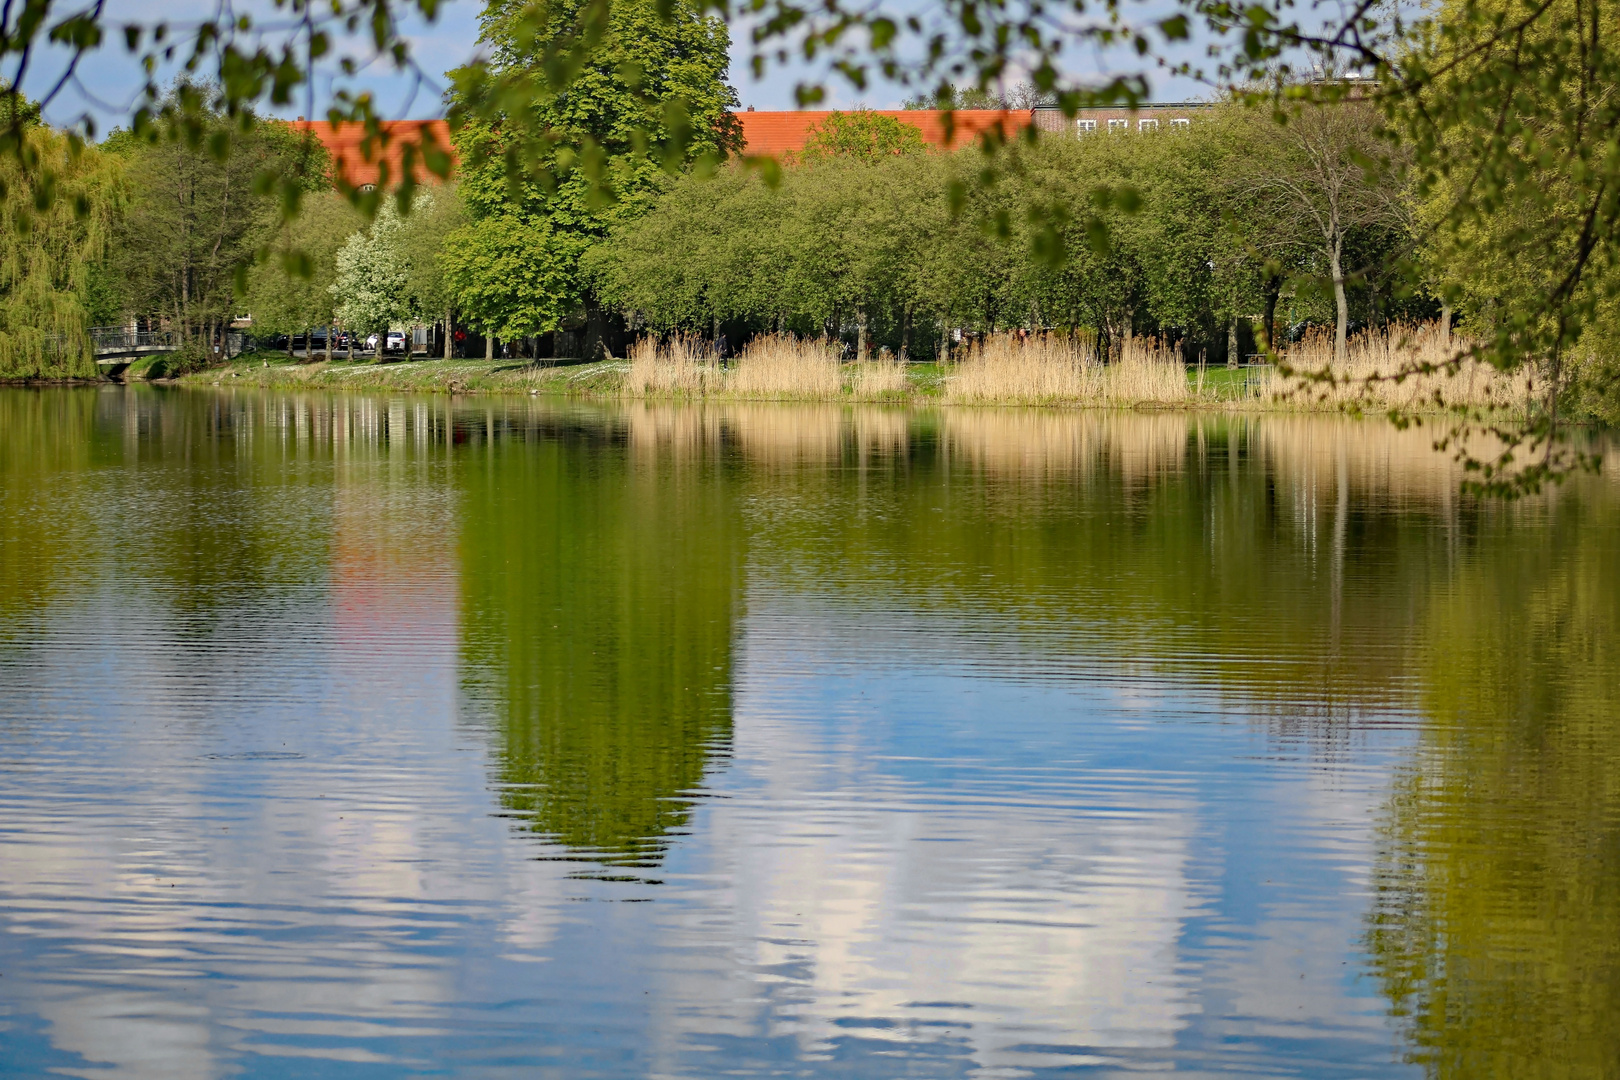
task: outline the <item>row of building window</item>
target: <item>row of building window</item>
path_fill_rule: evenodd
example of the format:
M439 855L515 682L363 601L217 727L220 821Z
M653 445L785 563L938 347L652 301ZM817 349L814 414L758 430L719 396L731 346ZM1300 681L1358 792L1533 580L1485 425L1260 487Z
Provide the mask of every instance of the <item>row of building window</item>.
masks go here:
M1160 126L1160 120L1156 118L1142 118L1137 120L1137 130L1143 132L1157 130ZM1129 130L1130 120L1122 118L1114 118L1106 121L1108 131L1112 132ZM1098 128L1098 121L1094 119L1080 119L1076 121L1078 132L1083 133L1095 132ZM1185 129L1191 126L1188 118L1174 118L1169 121L1170 129Z

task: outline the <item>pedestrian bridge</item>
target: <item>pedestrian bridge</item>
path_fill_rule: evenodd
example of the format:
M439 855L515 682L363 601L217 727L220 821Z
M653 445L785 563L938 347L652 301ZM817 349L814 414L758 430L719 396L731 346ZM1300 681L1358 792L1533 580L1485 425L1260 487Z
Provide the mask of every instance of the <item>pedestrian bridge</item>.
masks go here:
M178 336L172 331L136 331L121 327L103 327L90 330L96 364L104 367L117 368L125 367L139 357L157 354L172 353L178 349Z

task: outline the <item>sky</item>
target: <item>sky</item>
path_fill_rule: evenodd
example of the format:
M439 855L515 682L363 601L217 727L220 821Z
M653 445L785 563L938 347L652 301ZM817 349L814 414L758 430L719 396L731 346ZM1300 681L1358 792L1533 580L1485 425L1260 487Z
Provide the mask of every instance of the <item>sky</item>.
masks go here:
M432 24L413 18L402 27L423 78L395 70L390 60L373 58L363 38L348 38L334 52L354 57L360 64L359 74L336 85L373 92L384 116L399 118L431 118L442 114L443 74L477 55L479 0L447 0ZM117 27L127 22L151 25L163 19L178 28L189 18L207 18L216 6L208 0L123 0L111 14L107 45L80 64L76 79L63 87L46 108L47 119L59 125L75 124L88 115L100 134L124 122L137 101L143 78L136 58L127 53ZM734 27L731 79L744 106L764 110L795 108L794 86L818 72L802 63L776 68L757 81L748 67L747 33ZM908 92L905 87L880 83L859 94L846 84L829 81L828 107L898 108ZM1070 55L1070 74L1084 79L1140 69L1138 60L1125 54L1105 55L1094 52ZM23 89L36 98L44 96L58 81L66 62L66 52L46 50L24 76ZM1148 71L1153 101L1186 100L1208 96L1210 88L1193 80ZM308 99L277 112L290 119L301 114L324 115L334 92L333 64L316 85L312 110ZM235 6L268 23L278 14L270 0L248 0ZM159 73L162 82L178 71L177 66ZM1203 50L1188 46L1187 56Z

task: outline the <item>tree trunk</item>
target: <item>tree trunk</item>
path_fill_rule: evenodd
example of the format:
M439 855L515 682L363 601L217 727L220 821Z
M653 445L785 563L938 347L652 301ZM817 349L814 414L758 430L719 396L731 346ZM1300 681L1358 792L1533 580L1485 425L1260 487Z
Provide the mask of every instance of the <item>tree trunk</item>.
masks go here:
M313 359L314 355L313 348L313 327L307 327L305 341L305 357L306 361Z
M583 357L587 362L596 362L609 358L610 354L606 339L608 327L607 313L594 298L588 298L586 304L586 324ZM718 315L714 322L714 343L717 354L719 350L720 326Z
M333 358L334 340L334 327L329 324L326 329L325 361L330 364Z
M485 361L493 361L495 356L495 339L492 332L486 331L485 338Z
M1342 237L1335 237L1329 247L1331 272L1337 313L1334 348L1334 358L1335 364L1343 365L1347 356L1348 304L1342 267Z
M443 358L448 361L452 358L453 334L452 309L448 305L445 311L444 326Z
M1277 351L1276 326L1276 309L1279 301L1282 279L1278 276L1273 276L1267 279L1265 290L1266 301L1264 323L1265 349L1269 351Z
M377 333L376 337L377 343L375 349L375 362L381 364L384 359L384 348L386 341L387 332L386 327Z
M900 347L900 360L908 360L913 328L913 308L908 304L904 309L903 314L902 335Z
M1228 326L1227 345L1227 367L1232 370L1239 366L1240 358L1239 353L1238 316L1234 313L1230 318Z
M1440 340L1442 348L1449 350L1451 343L1452 310L1449 303L1443 303L1441 308L1440 331Z
M867 358L867 316L865 307L861 306L857 310L856 320L857 332L856 360L864 363Z

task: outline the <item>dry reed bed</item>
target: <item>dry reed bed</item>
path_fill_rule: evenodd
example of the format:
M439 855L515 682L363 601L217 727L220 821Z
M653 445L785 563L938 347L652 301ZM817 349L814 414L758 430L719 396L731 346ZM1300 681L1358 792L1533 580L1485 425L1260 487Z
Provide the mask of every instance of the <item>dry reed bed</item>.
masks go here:
M1189 384L1186 367L1173 352L1150 339L1136 338L1127 342L1117 363L1102 364L1088 341L1047 334L1024 339L999 334L971 348L946 385L945 398L953 403L992 404L1123 406L1148 404L1171 405L1191 404L1197 400L1196 388Z
M851 396L859 400L875 400L905 394L909 387L904 364L892 358L854 364L843 364L833 346L824 342L785 335L767 335L752 340L732 363L723 365L717 356L697 339L677 335L664 343L646 337L633 346L624 391L630 396L730 397L751 400L827 400Z
M1284 359L1294 374L1268 373L1259 396L1269 404L1292 409L1337 410L1355 407L1418 413L1460 407L1489 412L1505 412L1523 408L1538 375L1534 364L1510 375L1465 355L1469 344L1454 337L1448 341L1436 324L1402 324L1350 338L1345 363L1336 364L1331 335L1317 333L1290 347Z
M1150 338L1131 338L1113 363L1101 363L1089 339L1059 335L996 335L970 347L959 362L947 366L942 399L953 404L1109 407L1226 407L1319 411L1353 408L1426 412L1461 406L1496 413L1522 408L1535 376L1533 369L1509 375L1464 356L1463 343L1447 343L1434 325L1395 326L1351 339L1345 364L1334 365L1331 338L1315 335L1289 349L1284 368L1245 371L1241 396L1223 376L1193 377L1177 352ZM893 358L844 364L828 342L768 334L752 341L734 361L725 365L697 338L675 337L663 343L645 338L634 347L623 391L630 396L718 397L751 400L902 400L913 392L905 364Z
M753 400L822 401L840 399L867 401L899 400L912 390L905 363L891 356L853 363L842 363L835 344L778 333L752 339L735 359L726 365L699 339L677 335L664 342L644 337L633 346L623 392L630 397L714 397Z

